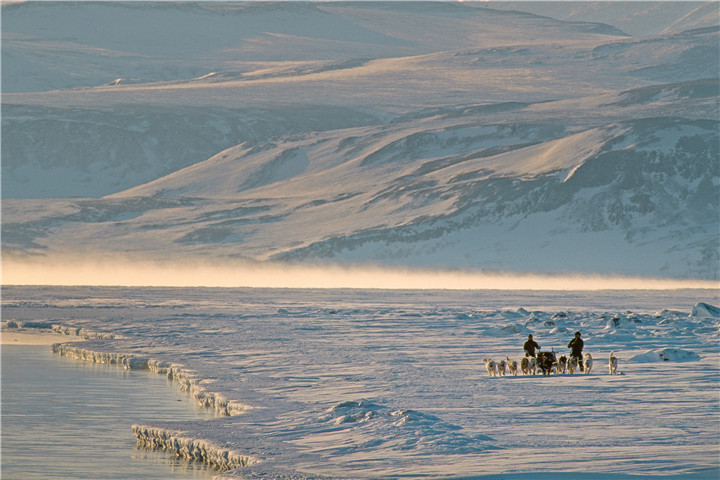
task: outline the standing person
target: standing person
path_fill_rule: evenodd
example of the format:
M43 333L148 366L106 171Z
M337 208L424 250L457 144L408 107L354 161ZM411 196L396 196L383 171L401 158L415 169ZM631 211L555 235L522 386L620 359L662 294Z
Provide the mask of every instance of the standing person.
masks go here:
M535 350L541 348L533 339L533 335L528 335L528 340L524 343L523 348L526 356L535 358L536 356Z
M574 338L568 343L568 348L571 348L571 358L573 357L577 358L578 365L581 372L583 371L583 362L582 351L584 346L584 342L579 331L577 331Z

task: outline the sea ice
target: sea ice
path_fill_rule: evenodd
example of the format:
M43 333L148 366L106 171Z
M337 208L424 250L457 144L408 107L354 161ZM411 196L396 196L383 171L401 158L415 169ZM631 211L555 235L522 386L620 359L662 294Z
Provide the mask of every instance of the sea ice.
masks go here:
M692 309L690 316L693 317L703 317L716 318L720 317L720 308L707 304L708 303L698 302Z
M667 348L659 350L651 350L641 354L636 355L628 359L628 361L641 363L658 362L683 362L698 361L702 358L696 353L682 349L672 348Z
M61 322L68 332L91 331L114 335L56 347L57 351L94 361L114 363L120 368L144 368L168 377L202 405L224 414L216 419L134 426L140 444L214 464L225 478L396 478L400 476L435 478L492 478L509 475L548 476L570 480L594 475L607 478L714 479L718 471L718 382L720 355L717 348L719 318L687 316L699 297L717 304L717 290L634 292L391 291L375 290L216 289L9 287L3 287L3 327ZM591 374L487 377L482 358L519 358L529 330L545 350L567 355L567 341L579 329L596 364ZM622 375L609 375L605 366L611 350L618 357ZM605 329L617 317L633 328ZM529 317L527 326L516 330L519 315Z

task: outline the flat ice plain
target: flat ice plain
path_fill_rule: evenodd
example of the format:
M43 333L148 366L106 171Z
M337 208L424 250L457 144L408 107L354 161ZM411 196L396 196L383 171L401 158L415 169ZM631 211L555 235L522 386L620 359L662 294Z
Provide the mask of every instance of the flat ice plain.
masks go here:
M185 383L203 403L224 407L231 415L209 420L170 422L138 427L134 430L167 436L171 442L195 441L194 452L213 450L222 459L242 459L250 465L218 471L218 478L377 478L718 479L720 452L718 315L700 303L719 304L717 290L556 292L516 291L334 290L80 287L3 287L3 328L43 331L51 329L95 338L54 348L68 355L125 363L126 368L151 368ZM543 349L567 354L566 343L578 329L595 361L591 374L488 377L481 359L521 358L523 341L531 332ZM608 375L607 357L612 349L619 358L619 375Z

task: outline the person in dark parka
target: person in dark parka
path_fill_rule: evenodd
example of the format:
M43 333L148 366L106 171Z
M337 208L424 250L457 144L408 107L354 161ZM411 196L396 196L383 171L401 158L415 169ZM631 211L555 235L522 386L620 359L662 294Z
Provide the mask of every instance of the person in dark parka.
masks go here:
M528 335L528 340L524 343L523 348L526 356L535 358L536 356L535 350L541 348L533 339L532 335Z
M578 361L578 365L581 372L583 371L583 362L582 351L584 347L584 342L581 337L581 333L579 331L575 333L575 337L568 343L568 347L571 351L570 357L576 357Z

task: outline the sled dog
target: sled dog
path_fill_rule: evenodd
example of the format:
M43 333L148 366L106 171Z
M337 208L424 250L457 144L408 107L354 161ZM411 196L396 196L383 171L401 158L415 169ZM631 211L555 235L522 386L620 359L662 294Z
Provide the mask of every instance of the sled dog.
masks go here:
M520 365L521 371L523 375L528 375L530 371L530 368L529 361L528 357L522 357Z
M543 375L550 375L554 364L556 360L556 357L553 350L549 352L539 352L537 358L537 365L540 369Z
M518 364L516 360L512 360L507 357L506 357L508 368L511 375L517 376L518 372Z
M589 374L592 368L593 364L593 360L590 354L586 353L584 357L584 364L585 374Z
M536 358L532 357L528 357L529 363L529 372L532 376L536 374L537 362Z
M506 369L507 365L505 360L500 360L497 364L497 370L499 375L504 377L506 373Z
M485 363L487 371L489 376L497 376L497 366L496 362L492 359L483 359L484 364Z
M578 361L577 357L571 356L569 360L567 365L567 369L569 374L574 374L576 369L578 368Z
M609 375L613 375L617 374L617 368L618 362L617 358L614 353L614 351L610 351L609 362Z
M555 370L556 374L565 374L567 371L567 358L565 355L561 355L555 365Z

